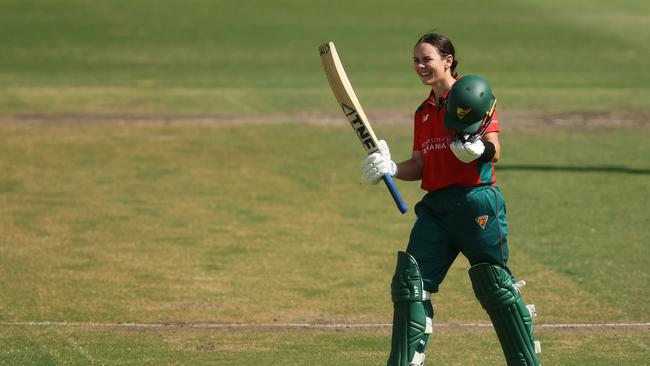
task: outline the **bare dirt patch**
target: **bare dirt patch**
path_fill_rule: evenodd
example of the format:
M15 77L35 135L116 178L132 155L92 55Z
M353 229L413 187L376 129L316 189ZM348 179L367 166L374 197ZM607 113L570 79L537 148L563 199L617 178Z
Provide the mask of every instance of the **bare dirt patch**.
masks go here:
M327 113L319 111L305 111L282 115L209 115L199 116L165 115L47 115L34 114L14 115L0 115L0 123L61 124L104 124L108 123L127 124L187 123L204 124L257 124L302 123L320 125L336 125L345 123L344 117L339 113ZM499 119L503 128L511 130L521 130L533 132L539 131L580 129L581 130L605 130L621 128L650 128L650 111L618 112L553 112L537 111L529 112L501 110L499 114ZM412 114L389 110L376 112L367 115L373 124L384 125L401 125L410 126L412 122Z

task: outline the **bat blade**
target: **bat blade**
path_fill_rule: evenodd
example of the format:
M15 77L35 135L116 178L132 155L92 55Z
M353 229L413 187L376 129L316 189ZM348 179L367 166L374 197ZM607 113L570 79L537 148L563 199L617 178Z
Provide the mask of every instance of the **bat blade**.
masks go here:
M378 140L367 118L355 93L339 58L336 48L333 42L327 42L319 47L320 57L331 89L338 103L362 145L367 154L371 154L379 150L378 145ZM392 197L401 213L407 212L407 206L396 187L392 178L388 175L384 175L383 179Z

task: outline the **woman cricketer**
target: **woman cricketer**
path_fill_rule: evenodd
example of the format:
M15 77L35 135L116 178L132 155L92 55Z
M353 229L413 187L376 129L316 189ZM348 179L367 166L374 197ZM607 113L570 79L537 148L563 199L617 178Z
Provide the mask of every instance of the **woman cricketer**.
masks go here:
M421 180L421 188L427 192L415 208L417 219L412 229L406 251L398 253L397 264L391 287L394 307L392 343L388 366L424 365L424 353L432 328L433 309L430 294L436 292L456 257L461 253L468 259L471 266L469 274L476 297L491 318L509 366L538 366L539 343L535 339L532 328L533 306L525 304L519 293L524 281L516 282L508 267L507 225L505 200L496 184L493 164L500 158L499 125L495 110L496 100L488 83L479 76L468 75L459 78L455 70L458 64L452 43L446 36L436 33L428 33L421 37L414 46L413 59L414 70L424 84L431 87L430 95L415 112L413 149L411 159L398 163L392 162L386 141L380 141L380 151L370 155L362 162L362 169L371 184L375 184L386 174L408 181Z

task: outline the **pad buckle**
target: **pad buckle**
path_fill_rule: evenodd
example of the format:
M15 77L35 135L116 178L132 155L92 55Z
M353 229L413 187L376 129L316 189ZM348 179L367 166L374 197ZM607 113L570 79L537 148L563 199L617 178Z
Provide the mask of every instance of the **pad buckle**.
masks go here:
M516 282L513 286L517 292L517 293L521 294L521 290L526 284L527 283L523 280L519 280L521 281Z
M424 363L425 358L425 354L416 351L412 360L411 361L409 366L422 366Z
M526 307L531 316L531 318L535 318L537 316L537 312L534 304L527 304Z

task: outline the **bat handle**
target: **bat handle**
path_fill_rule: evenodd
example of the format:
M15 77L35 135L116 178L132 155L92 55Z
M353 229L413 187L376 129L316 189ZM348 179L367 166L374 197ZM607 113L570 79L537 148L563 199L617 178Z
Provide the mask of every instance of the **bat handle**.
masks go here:
M399 210L403 214L408 211L408 207L402 198L391 176L387 174L383 175L383 179L389 191Z

